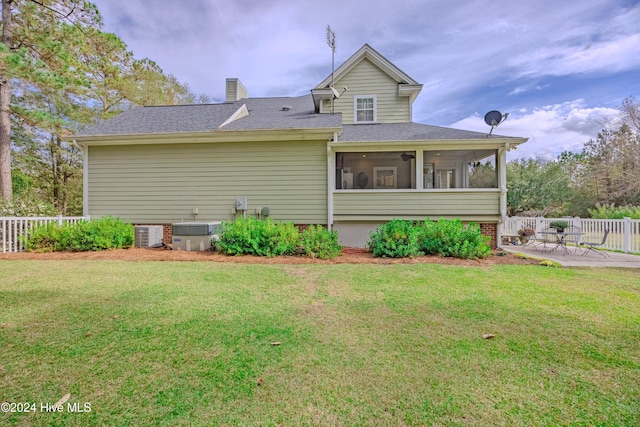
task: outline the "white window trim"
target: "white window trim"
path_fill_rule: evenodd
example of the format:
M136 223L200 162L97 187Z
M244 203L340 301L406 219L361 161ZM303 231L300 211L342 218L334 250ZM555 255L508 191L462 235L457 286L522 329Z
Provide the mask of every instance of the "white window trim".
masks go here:
M366 124L377 123L377 95L355 95L354 98L354 116L353 120L354 124ZM359 99L373 99L373 121L357 121L357 114L358 110L357 105Z

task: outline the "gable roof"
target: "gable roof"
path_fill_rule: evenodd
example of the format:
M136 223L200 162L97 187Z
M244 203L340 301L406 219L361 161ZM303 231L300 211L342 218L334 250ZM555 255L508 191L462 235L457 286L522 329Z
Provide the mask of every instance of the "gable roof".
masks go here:
M398 83L422 86L379 53L368 44L365 44L333 72L333 76L334 81L338 81L365 58L369 60ZM331 83L332 76L330 75L315 87L316 89L329 88Z
M365 59L371 62L383 72L398 83L398 96L410 96L410 102L414 101L422 89L423 85L417 82L374 49L369 44L365 44L334 71L333 76L331 74L311 91L313 96L314 104L316 111L319 111L320 101L334 98L335 91L332 88L332 79L334 83L340 80Z
M315 114L311 94L299 97L263 98L249 98L230 103L166 106L137 107L122 113L112 118L77 133L78 137L121 135L163 134L203 132L220 132L228 130L240 131L258 130L340 128L342 123L341 115Z
M146 138L157 139L156 135L165 135L168 142L176 134L199 133L207 142L214 133L220 139L229 138L232 132L248 131L253 138L260 131L274 135L280 131L312 131L324 137L325 132L341 132L337 143L423 141L467 141L488 142L486 133L469 131L414 123L395 123L343 125L341 114L318 114L318 100L333 96L333 91L328 85L332 82L329 76L307 95L298 97L244 98L236 101L212 104L136 107L67 138L78 138L87 141L95 140L110 141L115 137L125 137L121 140ZM335 71L334 78L339 80L365 59L369 61L397 82L399 96L411 96L412 102L423 87L367 44L365 44ZM502 141L517 144L525 142L524 138L494 136L494 142ZM299 133L287 133L292 137L299 137Z

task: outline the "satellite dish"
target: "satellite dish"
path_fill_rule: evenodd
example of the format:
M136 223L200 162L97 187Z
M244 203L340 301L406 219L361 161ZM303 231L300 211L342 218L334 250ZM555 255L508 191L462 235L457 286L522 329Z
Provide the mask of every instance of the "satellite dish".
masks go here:
M347 91L347 87L346 86L344 87L342 92L338 92L333 86L330 86L333 96L333 99L339 99L341 95L345 93Z
M503 116L501 112L494 110L490 111L485 115L484 120L487 125L492 126L497 126L502 120Z
M491 126L491 130L488 136L491 136L493 129L507 119L509 113L502 114L502 113L496 110L492 110L485 114L484 120L487 125Z

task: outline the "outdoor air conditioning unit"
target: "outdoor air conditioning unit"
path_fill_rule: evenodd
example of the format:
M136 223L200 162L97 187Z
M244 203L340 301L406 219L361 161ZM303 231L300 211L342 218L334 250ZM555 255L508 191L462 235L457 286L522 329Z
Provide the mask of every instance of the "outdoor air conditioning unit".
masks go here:
M135 236L135 247L139 248L154 247L161 247L163 244L163 225L141 225L139 226L134 226Z
M221 229L221 222L183 222L172 224L172 250L199 251L209 250L212 246L212 239L217 239Z

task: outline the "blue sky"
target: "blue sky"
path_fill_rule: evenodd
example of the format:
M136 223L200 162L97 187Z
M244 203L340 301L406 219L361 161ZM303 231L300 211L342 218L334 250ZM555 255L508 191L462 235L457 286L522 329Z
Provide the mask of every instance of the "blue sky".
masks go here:
M489 109L510 112L509 118L493 132L504 135L529 137L530 141L509 156L554 158L564 150L577 151L614 117L623 99L629 96L640 98L640 1L608 0L542 0L530 1L496 0L457 1L445 0L393 0L389 1L315 0L94 0L103 16L105 30L119 35L139 59L147 56L198 93L205 93L214 101L223 101L225 77L238 77L248 89L250 97L305 95L331 72L331 52L325 41L325 25L330 24L337 36L336 65L340 64L366 42L425 87L414 105L414 122L482 131L488 131L482 117Z

